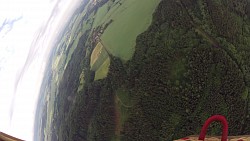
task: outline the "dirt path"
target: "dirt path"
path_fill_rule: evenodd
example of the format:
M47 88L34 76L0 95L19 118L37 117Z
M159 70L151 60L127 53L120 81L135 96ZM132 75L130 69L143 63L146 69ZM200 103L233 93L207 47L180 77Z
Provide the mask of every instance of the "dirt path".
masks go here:
M123 103L117 95L115 95L114 98L115 102L114 100L115 104L115 135L117 140L119 140L121 132L123 129L122 130L121 115L121 111L120 106L122 106L126 108L130 108L133 106L129 106Z
M218 42L211 36L201 28L197 26L196 25L195 30L196 32L205 39L211 44L215 47L220 47Z
M115 94L114 98L115 96L115 135L116 137L120 137L120 134L122 130L121 120L120 122L121 118L121 114L119 108L119 101L117 96Z

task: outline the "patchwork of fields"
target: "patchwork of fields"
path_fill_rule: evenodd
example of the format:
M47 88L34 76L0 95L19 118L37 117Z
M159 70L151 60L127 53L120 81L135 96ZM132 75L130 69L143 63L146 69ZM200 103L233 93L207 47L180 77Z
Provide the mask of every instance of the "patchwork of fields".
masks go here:
M74 13L55 51L52 55L52 60L48 71L52 79L44 86L46 97L43 117L47 120L40 123L46 123L43 129L43 137L47 140L107 140L116 141L153 140L167 141L193 134L198 134L201 124L210 116L214 114L222 114L226 116L230 124L229 129L229 135L249 134L250 128L250 98L249 94L250 80L249 48L250 30L250 2L245 1L221 0L124 0L96 0L86 2L85 8ZM213 135L221 133L219 125L214 125L213 129L208 132Z

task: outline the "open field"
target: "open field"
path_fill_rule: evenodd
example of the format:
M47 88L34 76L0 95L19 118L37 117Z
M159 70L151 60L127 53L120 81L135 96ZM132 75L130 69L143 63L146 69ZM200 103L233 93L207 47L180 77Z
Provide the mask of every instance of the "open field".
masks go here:
M106 23L111 20L115 21L110 24L101 37L102 41L103 41L104 45L108 47L107 50L113 55L119 57L123 60L129 60L132 56L134 52L136 37L147 29L151 23L152 19L152 15L160 0L144 0L142 5L142 2L137 0L127 0L125 1L121 1L121 4L116 4L111 7L108 11L109 3L106 4L98 10L95 22L95 25L99 25L102 23Z
M93 66L96 62L101 54L103 50L103 45L99 42L96 46L93 51L92 50L90 65L92 69L93 67Z
M108 4L106 4L104 5L98 9L98 12L96 13L94 22L93 26L95 29L98 25L99 26L105 22L105 20L106 20L108 19L104 18L108 11Z
M95 76L94 80L97 80L102 79L106 77L108 72L110 63L110 59L107 52L106 51L101 42L99 42L96 46L92 52L90 59L90 64L91 70L95 71Z
M95 77L94 80L97 80L102 79L106 77L108 73L110 64L110 58L109 57L107 58L106 59L101 66L97 69L95 73Z
M91 60L90 62L91 70L96 71L98 70L107 59L108 58L109 58L108 54L101 43L98 43L94 50L93 51L91 55Z
M137 141L153 141L157 140L164 141L172 140L193 134L198 134L203 123L210 115L221 114L226 116L229 122L229 135L250 134L250 104L249 100L250 66L248 42L250 25L250 13L244 13L244 3L234 7L235 1L211 0L188 1L168 0L114 0L98 0L89 5L92 12L87 11L87 17L82 21L75 16L74 21L81 21L75 28L75 38L66 33L60 44L65 49L54 59L52 80L49 86L49 92L58 94L54 99L51 95L47 97L47 102L54 102L54 107L50 104L46 104L46 114L47 125L44 133L46 137L61 140L78 140ZM221 133L220 126L215 125L207 132L212 135ZM63 74L60 80L60 66L64 66ZM51 126L51 113L54 114ZM72 22L69 31L74 26Z

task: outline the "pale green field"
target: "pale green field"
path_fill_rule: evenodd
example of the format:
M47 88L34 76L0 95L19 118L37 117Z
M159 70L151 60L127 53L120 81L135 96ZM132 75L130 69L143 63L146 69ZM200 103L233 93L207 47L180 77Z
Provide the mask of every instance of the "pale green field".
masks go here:
M98 9L98 11L95 16L95 20L93 25L93 29L94 28L100 25L106 21L102 21L106 18L104 18L108 11L108 4L106 4L104 5Z
M143 32L150 26L152 19L152 15L154 11L158 5L160 1L161 0L145 0L141 1L137 0L124 0L126 1L122 1L122 5L116 4L118 5L113 5L113 7L103 16L102 12L105 13L105 10L108 4L106 4L101 8L98 10L96 18L97 22L96 25L98 25L99 21L103 21L107 22L111 19L115 20L110 24L101 37L102 40L105 46L107 46L108 51L115 56L119 57L123 60L129 60L132 56L134 52L134 48L136 43L136 39L139 34ZM102 15L104 19L100 20L100 18Z
M92 52L91 57L90 63L91 69L91 70L95 71L95 76L94 80L97 80L102 79L106 77L108 72L110 63L110 59L108 54L104 47L103 46L101 42L99 42L96 46Z
M93 50L91 56L90 64L91 70L93 70L93 66L98 59L99 57L103 52L102 53L103 49L103 45L99 42Z
M108 57L99 68L95 73L95 77L94 80L97 80L102 79L106 77L108 73L110 64L110 58Z
M91 70L96 71L100 68L107 58L109 58L108 54L104 48L103 49L102 47L101 52L98 56L98 57L95 62L91 65Z

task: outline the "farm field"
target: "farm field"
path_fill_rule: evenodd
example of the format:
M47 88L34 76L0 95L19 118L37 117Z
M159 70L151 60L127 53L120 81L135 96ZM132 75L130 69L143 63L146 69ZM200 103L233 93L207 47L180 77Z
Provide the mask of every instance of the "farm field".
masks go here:
M99 25L102 23L106 23L112 19L114 21L108 27L103 34L101 38L105 46L107 46L107 50L113 55L120 58L125 61L130 60L133 54L136 42L136 37L141 33L145 31L151 23L153 17L145 15L152 15L157 5L159 4L160 0L145 0L142 5L140 1L136 0L124 0L119 2L121 4L116 4L112 5L108 3L102 6L97 12L95 24Z
M45 80L42 91L46 93L43 111L43 118L41 123L46 123L42 129L45 140L78 140L97 141L101 140L110 141L168 141L199 133L202 125L207 118L215 114L225 115L229 123L229 135L250 134L250 97L249 93L250 83L250 54L249 50L250 40L250 2L246 1L220 0L157 0L97 0L87 1L86 7L74 14L71 21L58 44L57 48L51 56L52 60L47 71L49 79ZM212 129L208 130L208 135L217 135L221 133L221 128L218 124L214 124Z

